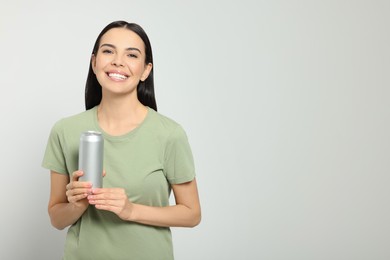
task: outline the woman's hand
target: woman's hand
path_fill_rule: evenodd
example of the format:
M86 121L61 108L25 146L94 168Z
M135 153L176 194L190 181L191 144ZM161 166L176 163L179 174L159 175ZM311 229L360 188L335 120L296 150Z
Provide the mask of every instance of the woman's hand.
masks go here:
M54 227L61 230L75 223L87 209L89 205L87 198L88 194L90 194L92 189L92 184L88 182L83 182L79 181L79 177L83 175L83 171L74 171L71 175L61 174L51 170L51 181L50 196L48 210L51 222Z
M97 188L92 190L92 194L87 197L88 200L91 205L95 205L97 209L110 211L114 213L119 216L123 220L131 220L131 215L133 208L133 204L130 202L124 189L120 188Z
M92 184L89 182L83 182L79 181L79 178L83 175L82 171L78 170L78 171L73 172L71 181L66 186L66 195L69 203L73 204L75 207L82 208L87 208L89 204L87 198L88 195L91 194L92 188Z
M196 179L193 179L192 181L180 184L175 184L171 186L175 196L176 205L163 207L151 206L133 203L129 200L125 191L123 188L100 188L92 189L92 193L87 197L90 204L95 206L96 209L110 211L114 213L123 220L149 225L163 227L193 227L199 224L201 217L201 212L197 187Z

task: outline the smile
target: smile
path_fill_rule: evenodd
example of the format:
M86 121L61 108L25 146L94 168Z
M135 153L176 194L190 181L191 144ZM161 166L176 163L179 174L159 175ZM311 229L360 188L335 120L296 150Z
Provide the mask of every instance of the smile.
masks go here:
M108 73L108 76L113 79L116 80L126 80L128 77L124 75L116 73Z

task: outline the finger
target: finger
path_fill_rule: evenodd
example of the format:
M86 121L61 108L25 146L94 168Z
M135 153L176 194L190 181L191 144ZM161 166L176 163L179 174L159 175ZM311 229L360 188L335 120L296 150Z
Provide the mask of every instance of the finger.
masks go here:
M94 188L92 191L93 194L113 193L122 194L126 194L124 189L122 188Z
M92 204L99 204L119 206L119 207L124 205L128 199L126 195L120 194L108 193L104 193L106 194L93 195L89 195L87 198L91 205Z
M89 200L88 198L88 200L91 205L100 206L109 206L113 208L123 208L125 204L126 203L122 200L110 200L106 199L102 200Z
M83 171L79 170L74 172L73 171L72 177L72 181L78 181L79 177L80 177L84 174Z
M107 205L95 205L96 208L100 210L102 210L111 211L115 213L115 211L116 211L114 207Z
M110 205L98 204L96 205L94 205L96 209L101 210L111 211L112 212L116 214L120 214L118 213L122 210L118 207Z
M84 175L83 171L79 170L72 173L72 179L68 185L66 187L67 190L71 190L71 189L83 187L88 188L92 187L92 184L88 182L83 182L79 181L79 178Z
M73 189L66 191L66 195L69 196L76 196L82 194L91 194L91 189L87 188L75 188L77 189Z
M83 188L86 189L90 189L92 187L92 183L88 182L73 181L69 183L66 186L66 190L71 190Z
M103 177L107 176L106 175L106 171L104 169L103 171Z
M87 194L78 194L80 195L70 196L69 195L68 200L70 203L74 203L86 198L89 195Z

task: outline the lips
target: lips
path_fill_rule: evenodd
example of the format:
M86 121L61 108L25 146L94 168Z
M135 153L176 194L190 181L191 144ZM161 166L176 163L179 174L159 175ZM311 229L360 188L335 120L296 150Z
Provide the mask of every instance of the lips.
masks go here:
M118 81L126 80L129 77L126 75L121 73L115 72L110 72L106 74L112 79Z

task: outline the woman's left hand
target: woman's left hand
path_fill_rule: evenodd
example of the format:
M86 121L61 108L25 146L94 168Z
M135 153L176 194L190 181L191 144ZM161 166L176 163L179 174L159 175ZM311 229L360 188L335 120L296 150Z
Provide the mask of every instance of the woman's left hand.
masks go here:
M94 205L97 209L110 211L114 213L124 220L129 220L133 207L132 203L130 202L124 189L120 188L97 188L92 190L92 194L87 197L90 205Z

